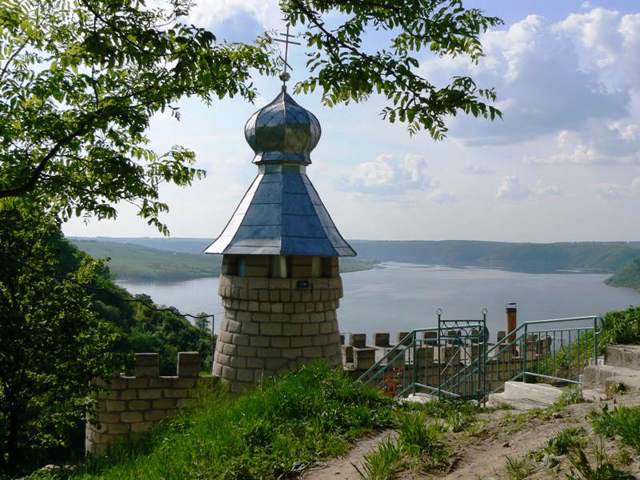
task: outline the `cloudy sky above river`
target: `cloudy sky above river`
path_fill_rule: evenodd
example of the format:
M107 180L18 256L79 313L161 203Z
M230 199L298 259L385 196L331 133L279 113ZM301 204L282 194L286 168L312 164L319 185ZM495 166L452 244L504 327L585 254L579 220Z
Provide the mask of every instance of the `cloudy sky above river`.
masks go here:
M518 241L640 240L640 2L636 1L477 0L464 3L505 19L505 24L482 37L486 55L476 66L463 59L434 58L425 53L420 59L423 74L439 85L454 75L469 73L484 87L495 86L504 119L492 123L459 116L449 120L449 138L435 143L425 132L411 138L403 125L392 125L379 118L384 101L374 97L367 103L329 108L322 106L319 95L295 96L299 103L317 114L324 131L307 172L346 239L472 239ZM255 175L252 152L244 140L243 127L251 113L272 99L279 91L278 80L255 77L260 96L254 105L237 100L222 100L208 107L193 99L181 102L181 122L160 114L153 121L148 135L158 152L178 143L197 152L199 166L207 170L207 178L184 190L168 186L160 190L171 211L164 218L174 236L217 237ZM282 28L276 0L200 0L192 15L193 22L211 29L221 39L247 42L266 29ZM68 235L157 236L157 232L135 215L134 209L122 204L117 221L73 221L63 228ZM304 77L305 51L297 46L292 53L293 81Z

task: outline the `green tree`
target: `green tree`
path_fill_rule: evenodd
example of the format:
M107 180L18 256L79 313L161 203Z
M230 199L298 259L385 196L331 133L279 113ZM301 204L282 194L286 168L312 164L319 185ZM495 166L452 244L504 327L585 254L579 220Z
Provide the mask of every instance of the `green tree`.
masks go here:
M69 429L91 411L90 394L94 388L89 381L96 376L108 376L116 364L116 358L111 352L118 337L110 324L97 317L87 290L102 268L100 263L85 256L70 273L66 273L65 258L58 249L61 236L58 220L36 209L14 208L0 201L0 336L2 343L0 350L0 472L13 473L26 464L37 464L46 450L53 447L64 447Z
M194 153L178 145L167 152L158 153L149 148L145 132L153 115L166 109L178 118L177 100L194 95L209 104L214 98L238 95L251 100L255 93L250 80L250 69L268 73L271 64L265 43L253 45L218 43L209 31L182 22L191 4L191 0L172 0L165 9L143 0L8 0L0 3L0 198L23 197L38 199L60 212L63 218L85 214L105 218L116 217L115 203L123 200L137 205L139 215L166 234L166 228L157 218L168 206L159 200L158 187L163 181L185 186L205 173L193 166Z

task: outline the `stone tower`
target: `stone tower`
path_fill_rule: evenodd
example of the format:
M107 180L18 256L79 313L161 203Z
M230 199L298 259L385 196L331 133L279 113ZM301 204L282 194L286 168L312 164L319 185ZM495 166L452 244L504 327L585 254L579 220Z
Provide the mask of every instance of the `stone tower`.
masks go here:
M340 234L306 174L306 167L311 163L310 153L318 143L321 133L320 124L313 114L300 106L289 96L284 85L282 91L272 102L252 115L245 126L245 138L255 153L254 162L260 170L221 234L204 252L223 255L219 292L226 313L220 327L214 358L213 374L229 384L231 391L240 392L268 377L293 369L310 360L323 359L333 366L340 364L339 333L336 312L343 293L337 257L355 255L354 251Z

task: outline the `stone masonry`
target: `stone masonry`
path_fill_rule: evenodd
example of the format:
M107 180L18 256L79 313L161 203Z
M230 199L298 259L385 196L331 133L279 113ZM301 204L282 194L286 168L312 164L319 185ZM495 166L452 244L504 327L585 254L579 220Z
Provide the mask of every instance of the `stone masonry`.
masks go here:
M337 258L326 258L322 277L312 277L311 259L293 257L289 270L292 278L272 278L268 266L267 257L247 256L246 276L232 275L233 269L229 256L225 256L219 287L219 291L225 311L216 345L213 374L227 384L232 392L241 392L269 377L294 369L302 364L315 359L323 359L333 367L341 364L340 341L336 311L343 293Z
M198 388L212 384L213 377L199 377L201 362L199 352L179 352L178 357L178 368L176 376L159 376L159 355L155 353L141 353L135 354L134 376L118 375L109 381L99 380L97 382L111 390L99 395L97 401L97 414L96 423L87 422L85 446L87 454L104 454L112 444L136 434L147 431L166 417L172 415L179 409L193 406Z

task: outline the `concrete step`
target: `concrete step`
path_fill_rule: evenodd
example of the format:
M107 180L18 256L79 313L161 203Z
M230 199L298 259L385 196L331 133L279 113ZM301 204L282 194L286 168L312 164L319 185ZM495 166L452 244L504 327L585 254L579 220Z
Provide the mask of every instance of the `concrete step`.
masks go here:
M627 391L635 391L640 392L640 370L611 365L593 365L585 368L583 375L583 389L590 390L599 390L605 393L609 385L616 383L621 383L625 385Z
M607 347L606 356L606 364L608 365L640 370L640 345L612 345Z
M535 400L522 398L518 399L512 398L506 398L504 393L494 393L489 395L487 403L487 407L494 407L509 406L515 410L522 411L545 408L549 406L549 404Z
M559 399L562 393L562 390L549 384L539 383L528 383L513 381L509 381L504 384L504 399L521 400L532 400L547 405L551 405Z

